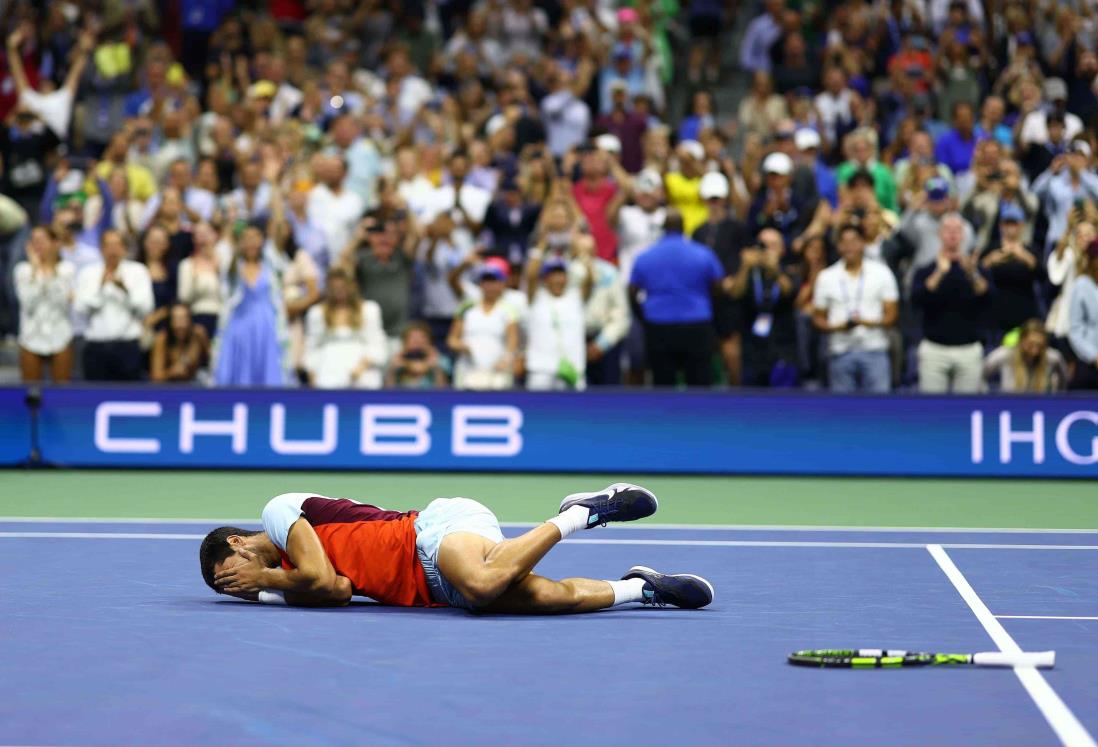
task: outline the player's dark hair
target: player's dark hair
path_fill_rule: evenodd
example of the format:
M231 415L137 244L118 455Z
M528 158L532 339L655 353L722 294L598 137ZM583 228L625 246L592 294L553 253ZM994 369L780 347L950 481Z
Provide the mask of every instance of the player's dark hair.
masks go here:
M204 581L212 589L217 591L214 582L214 567L228 558L234 551L227 541L229 536L237 535L242 536L251 536L261 533L230 526L224 526L215 529L206 535L200 547L199 552L201 570Z

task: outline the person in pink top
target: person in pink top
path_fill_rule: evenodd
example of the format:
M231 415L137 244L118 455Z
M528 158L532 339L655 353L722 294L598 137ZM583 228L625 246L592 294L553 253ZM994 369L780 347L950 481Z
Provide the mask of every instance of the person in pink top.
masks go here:
M586 220L591 234L595 238L597 254L600 258L613 263L617 262L617 235L609 218L615 211L615 203L623 200L629 186L629 177L613 154L588 147L582 150L580 156L580 173L572 188L573 198Z

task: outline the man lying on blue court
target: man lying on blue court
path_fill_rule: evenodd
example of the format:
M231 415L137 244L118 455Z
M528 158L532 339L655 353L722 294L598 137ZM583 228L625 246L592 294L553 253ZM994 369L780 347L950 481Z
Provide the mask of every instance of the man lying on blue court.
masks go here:
M653 515L658 507L656 496L646 488L618 482L601 491L569 495L562 501L558 515L517 538L504 539L496 516L484 505L466 498L439 498L420 511L396 512L346 499L335 499L309 493L285 493L270 500L262 512L262 533L226 526L208 533L199 550L203 579L214 591L253 601L304 606L343 606L355 595L398 606L451 606L482 613L552 614L589 612L629 603L697 609L712 603L714 592L711 583L693 574L663 574L643 566L634 566L618 581L572 578L556 581L532 573L536 564L560 541L576 532L612 522L632 521Z

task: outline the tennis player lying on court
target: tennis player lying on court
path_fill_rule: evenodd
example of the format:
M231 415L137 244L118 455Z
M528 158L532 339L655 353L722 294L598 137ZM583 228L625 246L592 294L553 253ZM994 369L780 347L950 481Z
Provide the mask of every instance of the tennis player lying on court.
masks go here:
M634 566L618 581L573 578L556 581L531 573L535 566L552 547L575 532L612 522L633 521L654 514L658 503L652 492L635 485L618 483L598 492L572 494L562 501L558 515L521 536L504 540L497 517L481 503L465 498L437 498L421 511L394 512L346 499L335 499L308 493L287 493L273 498L262 511L262 533L224 526L208 533L199 551L203 578L214 591L254 601L309 606L342 606L355 594L396 606L453 606L477 612L544 614L590 612L630 602L695 609L712 603L714 592L710 583L696 575L659 573L643 566Z

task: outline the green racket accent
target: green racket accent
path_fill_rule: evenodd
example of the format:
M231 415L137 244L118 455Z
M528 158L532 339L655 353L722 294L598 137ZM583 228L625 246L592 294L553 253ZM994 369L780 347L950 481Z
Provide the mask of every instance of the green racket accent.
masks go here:
M878 649L821 649L797 651L789 655L788 660L794 665L828 668L847 668L862 669L965 665L973 664L972 654L940 654Z

